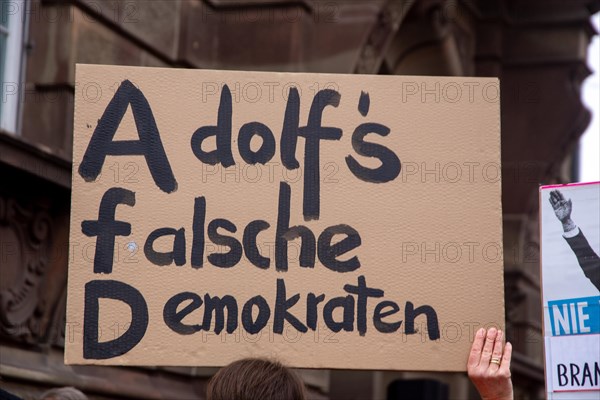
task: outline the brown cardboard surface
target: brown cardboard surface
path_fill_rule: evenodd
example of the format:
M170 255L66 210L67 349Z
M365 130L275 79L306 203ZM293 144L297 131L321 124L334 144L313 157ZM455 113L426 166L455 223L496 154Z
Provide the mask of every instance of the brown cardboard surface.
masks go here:
M481 326L503 326L504 310L500 183L500 130L498 80L491 78L334 75L244 72L77 65L74 127L73 180L65 362L71 364L221 366L240 358L252 356L275 357L292 367L463 371L474 332ZM140 90L151 109L170 168L177 183L176 190L158 186L143 155L107 155L100 173L94 180L84 159L100 152L102 146L90 145L91 135L109 120L118 122L118 116L105 111L125 79ZM140 293L148 309L148 322L140 341L121 355L113 345L103 357L84 355L84 330L89 337L94 317L89 281L125 283ZM341 129L341 139L319 141L319 218L302 216L305 193L305 138L299 136L295 153L300 169L287 169L282 162L281 138L289 91L294 86L299 91L299 127L307 126L315 93L328 88L340 94L338 106L325 106L320 125ZM303 225L313 232L317 244L324 229L344 223L360 234L360 245L337 257L341 262L357 257L361 267L342 273L324 266L317 250L313 268L299 266L300 238L288 243L288 271L276 271L275 248L281 181L290 187L290 226ZM187 327L187 334L176 333L165 321L165 308L170 299L183 292L198 294L199 298L233 296L239 315L231 333L215 333L215 314L211 326L203 326L205 303L180 320ZM117 204L114 219L131 225L130 235L116 236L112 273L94 273L96 241L93 230L103 195L113 187L134 192L135 205ZM226 167L204 163L192 151L192 136L201 127L216 125L222 86L230 88L232 100L231 152L236 165ZM248 223L262 219L271 226L256 236L261 255L271 259L268 269L253 265L245 252L238 263L228 268L217 267L206 257L231 250L226 244L216 244L206 233L211 221L224 218L235 224L236 233L219 228L216 233L241 241ZM144 254L148 236L158 228L185 229L185 264L155 265ZM245 163L238 148L240 127L254 120L268 126L275 139L275 155L265 164ZM110 342L128 331L132 311L124 301L100 297L98 319L99 342ZM400 160L402 170L389 181L377 183L356 176L347 165L349 155L365 168L377 169L382 163L370 154L383 146ZM124 153L122 141L140 141L136 127L146 130L151 118L135 116L122 91L114 102L128 107L115 133L113 147ZM276 320L281 318L284 303L276 299L278 281L286 287L287 311L306 327L308 313L314 318L314 307L306 305L309 293L325 296L316 308L316 328L301 332L286 319L279 334ZM206 203L203 267L192 267L192 248L200 242L194 238L194 200L203 197ZM249 334L241 317L257 319L257 306L252 314L243 310L255 296L262 296L271 314L259 333ZM355 129L366 122L389 127L387 137L366 129L365 143L378 144L358 151ZM383 298L368 297L366 307L358 296L344 290L346 285L356 286L361 278L369 288L383 290ZM380 302L390 301L383 322L400 324L387 330L372 319ZM173 251L174 235L166 235L153 243L156 252ZM369 94L370 106L365 117L358 110L362 91ZM331 314L334 322L347 322L342 327L324 319L324 310L336 306ZM408 324L411 304L416 311L431 311L414 317L414 328ZM215 148L215 138L208 138L201 148L207 152ZM156 178L169 181L165 168L155 171ZM263 143L255 137L249 146L255 152ZM179 312L192 302L186 300L171 311ZM141 314L134 312L134 324L139 328ZM333 243L343 240L344 233L333 236ZM133 109L143 106L143 101L133 100ZM308 137L319 131L304 129ZM81 222L89 221L86 235ZM361 329L360 313L366 318Z

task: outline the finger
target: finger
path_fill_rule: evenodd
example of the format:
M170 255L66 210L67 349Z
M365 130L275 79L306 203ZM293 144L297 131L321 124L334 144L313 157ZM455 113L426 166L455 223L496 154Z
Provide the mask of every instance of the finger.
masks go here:
M553 207L555 207L557 204L559 200L558 201L558 197L554 191L550 193L550 201Z
M565 199L563 195L560 191L556 190L557 196L559 200L564 201Z
M484 328L480 328L477 332L474 339L469 356L468 363L468 368L475 367L479 365L481 354L485 339L486 332Z
M510 376L510 366L512 355L512 344L509 342L507 342L505 347L504 352L501 363L499 372L504 373Z
M497 329L493 327L487 331L487 333L480 360L479 365L487 368L489 365L494 344L497 334Z
M494 345L492 353L491 360L496 359L500 362L502 358L503 342L503 331L499 330L495 339ZM489 368L493 371L497 371L500 367L500 364L490 362Z

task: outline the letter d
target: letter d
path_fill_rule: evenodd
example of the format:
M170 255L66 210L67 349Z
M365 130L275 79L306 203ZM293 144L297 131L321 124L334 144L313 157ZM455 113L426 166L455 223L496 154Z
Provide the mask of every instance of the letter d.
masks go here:
M88 359L108 359L125 354L138 344L145 334L148 323L148 311L146 302L140 292L132 286L113 280L96 280L88 282L85 286L85 297L83 339L83 358ZM116 339L105 342L98 342L99 298L108 298L122 301L128 304L131 309L132 317L130 326L126 332Z

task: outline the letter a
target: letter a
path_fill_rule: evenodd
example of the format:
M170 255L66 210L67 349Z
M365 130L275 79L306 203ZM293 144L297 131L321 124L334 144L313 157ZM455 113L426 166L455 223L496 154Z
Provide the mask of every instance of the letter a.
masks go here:
M177 189L177 184L161 141L160 136L151 108L143 93L128 80L124 80L106 108L91 138L79 168L79 174L87 182L94 181L100 173L107 155L121 156L144 155L151 174L157 186L166 193L171 193ZM114 136L127 110L130 105L140 140L129 140L113 141Z

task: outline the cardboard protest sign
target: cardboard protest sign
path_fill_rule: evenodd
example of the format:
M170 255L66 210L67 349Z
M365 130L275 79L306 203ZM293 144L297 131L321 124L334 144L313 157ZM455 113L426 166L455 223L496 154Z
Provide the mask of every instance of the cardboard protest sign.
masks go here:
M600 395L600 256L600 182L544 186L540 188L540 211L542 260L541 264L544 314L544 322L546 387L548 399L567 399L571 400L598 399Z
M66 363L88 364L221 366L245 356L274 356L292 367L463 371L473 336L480 326L504 325L501 231L499 98L497 79L262 73L78 65L75 107L71 231L66 352Z

